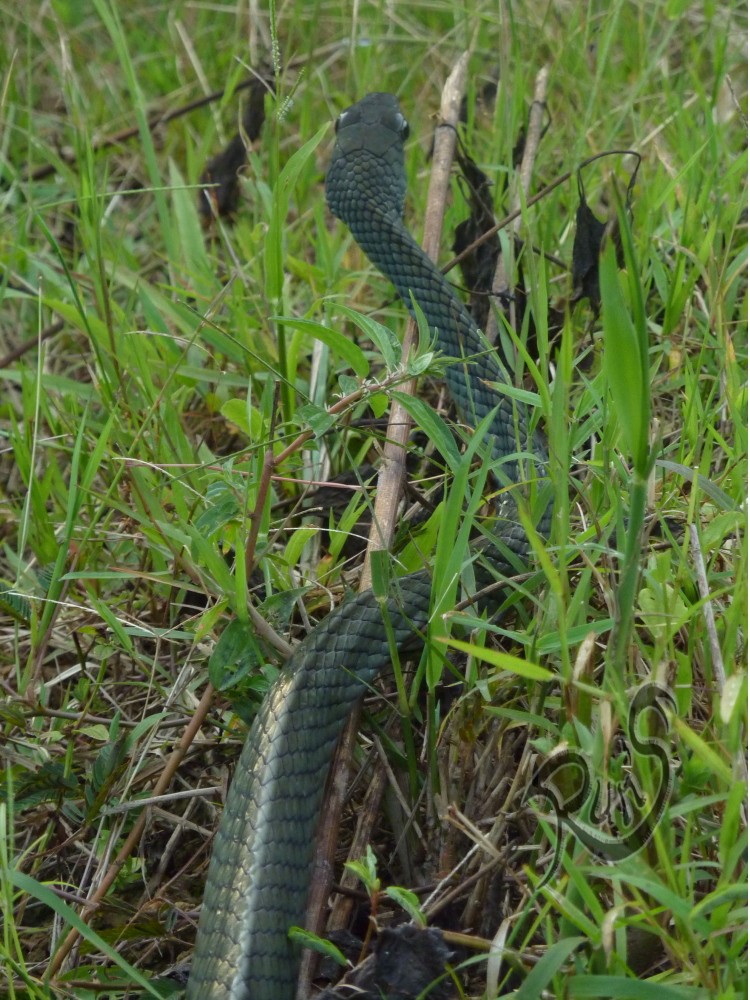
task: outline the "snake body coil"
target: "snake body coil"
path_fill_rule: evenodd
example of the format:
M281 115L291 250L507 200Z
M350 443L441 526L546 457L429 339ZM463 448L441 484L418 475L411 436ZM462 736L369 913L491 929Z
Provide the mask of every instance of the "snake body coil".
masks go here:
M190 1000L293 1000L299 958L287 935L289 925L302 923L308 890L313 842L327 772L339 732L352 706L377 674L390 663L390 650L382 615L389 615L393 636L401 653L416 645L417 632L427 624L431 583L426 571L398 579L398 592L383 608L368 591L337 609L307 637L287 663L252 726L234 776L213 848L187 995ZM336 144L326 183L327 200L333 213L343 220L372 262L393 282L410 312L413 296L437 336L442 353L465 361L449 366L446 378L452 396L467 423L475 425L494 410L491 445L496 472L509 483L517 479L517 453L526 446L526 422L524 412L488 384L507 381L494 355L487 353L472 319L441 274L408 233L402 221L405 192L403 145L408 129L394 95L370 94L339 116ZM506 521L497 534L521 559L526 553L526 539L518 526ZM543 446L535 440L536 461L544 462Z

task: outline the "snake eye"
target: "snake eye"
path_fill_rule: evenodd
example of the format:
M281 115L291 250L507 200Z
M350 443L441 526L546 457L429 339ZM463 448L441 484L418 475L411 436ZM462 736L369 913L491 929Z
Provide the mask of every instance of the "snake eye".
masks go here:
M410 133L409 123L403 116L399 116L401 120L399 127L399 133L402 140L405 141L408 137Z
M339 128L343 123L345 118L348 112L344 111L337 117L335 122L334 129L335 133L338 133Z

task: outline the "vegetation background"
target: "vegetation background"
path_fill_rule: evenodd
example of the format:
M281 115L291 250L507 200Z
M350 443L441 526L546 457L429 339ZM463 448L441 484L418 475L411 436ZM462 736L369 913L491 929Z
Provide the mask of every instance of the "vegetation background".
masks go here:
M445 618L471 645L445 669L463 680L460 695L442 698L443 647L436 643L400 692L404 729L375 702L366 737L384 743L408 810L419 804L406 838L412 860L390 854L404 821L392 796L371 835L384 881L434 883L440 865L457 865L459 883L488 860L471 842L490 836L503 868L473 891L474 931L509 949L487 964L479 942L467 996L730 997L746 996L747 470L746 7L708 0L333 2L50 2L3 8L0 277L0 713L3 792L0 798L0 994L16 998L167 995L179 978L148 983L189 958L208 854L226 777L250 718L283 658L277 648L298 638L357 582L344 544L367 501L356 499L317 522L298 507L308 480L327 479L377 453L382 431L361 429L361 420L384 411L387 343L362 338L345 305L402 331L405 312L324 206L323 181L336 114L369 90L393 90L410 120L408 225L418 235L424 210L428 151L443 82L460 52L471 48L467 147L492 180L496 215L507 210L515 148L527 122L535 76L547 64L549 125L537 152L531 194L593 153L634 148L643 158L632 202L633 250L620 277L609 271L602 319L571 297L571 258L578 194L574 177L524 213L520 236L557 260L522 253L536 356L516 373L549 433L556 470L554 531L535 575L517 584L501 628L482 623L469 608ZM525 797L536 759L562 742L585 752L598 778L636 773L649 801L655 794L650 761L618 753L615 733L631 690L651 679L675 692L669 739L673 784L666 814L645 851L606 866L568 837L560 872L538 892L553 831L535 818ZM275 63L278 76L261 135L248 152L235 218L202 227L198 185L203 169L239 126L243 79ZM586 198L600 218L614 213L613 182L624 192L633 161L613 157L586 168ZM447 488L443 506L421 534L418 549L448 574L467 554L440 552L438 525L458 516L464 494ZM263 462L311 426L317 436L278 460L268 496L258 496ZM324 412L356 375L365 397L335 420ZM425 907L437 924L464 926L467 918L446 906ZM446 231L466 215L462 185L454 183ZM177 110L217 90L224 96L154 125L153 115ZM472 820L457 833L444 813L449 802ZM642 509L653 530L647 545L630 513ZM487 81L497 81L497 102L475 104ZM170 793L143 815L138 805L156 792ZM553 339L549 305L563 314Z

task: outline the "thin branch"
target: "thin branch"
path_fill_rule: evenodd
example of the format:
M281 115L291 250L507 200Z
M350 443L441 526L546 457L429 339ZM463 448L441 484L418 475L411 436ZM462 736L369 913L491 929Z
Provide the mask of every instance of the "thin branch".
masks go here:
M521 165L519 170L511 208L515 214L511 228L514 237L520 231L521 221L521 206L528 203L528 193L530 189L534 163L542 134L549 72L548 66L542 66L536 77L533 101L530 110L528 128ZM514 299L512 292L515 270L515 239L510 239L508 249L508 259L501 253L498 258L492 286L492 294L493 298L502 300L506 298L510 305L509 321L512 328L517 330ZM488 317L486 335L490 343L495 343L498 333L496 312L491 309Z
M32 350L58 333L64 328L65 324L63 320L58 320L43 330L39 335L29 338L18 345L6 354L0 358L0 370L8 367L30 350Z
M469 54L465 51L455 65L444 86L441 102L441 121L436 130L433 151L433 162L429 188L422 248L435 262L438 257L452 164L455 152L461 99L465 90ZM389 548L393 538L405 473L406 448L411 428L411 420L407 412L399 402L393 402L391 411L376 494L373 521L364 569L360 583L360 592L371 587L370 560L372 552ZM402 348L402 360L405 365L416 342L417 326L413 319L407 325ZM410 395L414 394L416 384L412 380L401 390Z

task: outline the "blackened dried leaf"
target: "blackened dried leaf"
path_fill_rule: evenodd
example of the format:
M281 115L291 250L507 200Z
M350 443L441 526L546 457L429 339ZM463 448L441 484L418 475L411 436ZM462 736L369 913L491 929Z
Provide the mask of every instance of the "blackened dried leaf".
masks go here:
M618 266L623 268L624 264L621 236L616 218L603 222L595 216L587 203L581 173L579 166L578 177L579 202L576 214L576 231L573 248L572 274L573 286L572 303L587 297L593 309L598 312L601 300L599 282L599 256L605 236L612 240L615 247ZM582 167L603 155L632 155L637 157L637 163L629 182L626 195L625 206L628 215L632 215L632 195L640 163L640 155L630 150L617 150L610 153L600 154L586 161Z
M259 137L265 119L264 98L268 88L268 80L258 78L249 89L249 93L243 116L242 131L237 133L222 151L209 161L200 179L201 185L213 185L200 191L199 198L199 208L204 224L208 225L215 216L229 220L236 212L239 202L239 172L247 161L246 141L253 142Z
M468 308L479 327L486 330L491 300L509 323L512 319L517 331L523 329L526 322L527 300L523 270L520 256L524 245L516 238L517 259L515 288L494 289L495 275L502 245L496 233L459 262L463 280L470 293ZM491 181L462 148L458 150L457 159L468 190L466 198L470 211L470 217L456 227L453 249L458 256L470 245L495 226L494 201ZM518 167L522 161L526 140L526 128L521 128L513 152L513 166ZM538 356L534 318L529 316L526 346L533 357ZM561 314L549 309L547 328L550 337L561 328L562 320ZM548 121L542 132L542 137L550 127ZM501 190L494 195L501 198L503 194ZM502 173L497 179L502 183Z
M375 984L389 996L410 1000L422 994L431 983L442 978L451 953L440 931L434 928L424 929L408 925L383 930L379 935L375 950L376 965ZM450 986L446 981L429 991L429 996L435 998L447 996Z
M442 1000L455 995L449 980L445 980L445 966L451 955L441 932L435 928L423 929L408 924L386 929L379 934L374 951L363 963L345 977L343 982L321 994L319 1000L341 1000L355 996L360 1000L415 1000L419 997L427 997L431 1000Z
M215 215L224 218L228 218L234 215L239 203L239 183L238 178L239 170L246 164L247 155L242 137L237 133L222 151L210 161L200 178L200 183L206 187L200 191L199 198L200 212L207 224Z
M459 254L468 246L495 225L490 180L464 151L459 151L456 157L468 189L467 199L470 215L456 227L453 247L454 253ZM470 291L469 309L477 325L482 329L486 328L493 278L500 250L499 238L496 233L461 261L460 267L464 283Z
M581 180L579 175L579 202L576 213L576 231L574 240L572 269L573 285L573 302L585 297L589 299L593 308L598 310L600 302L599 275L599 252L606 225L595 216L586 201Z

